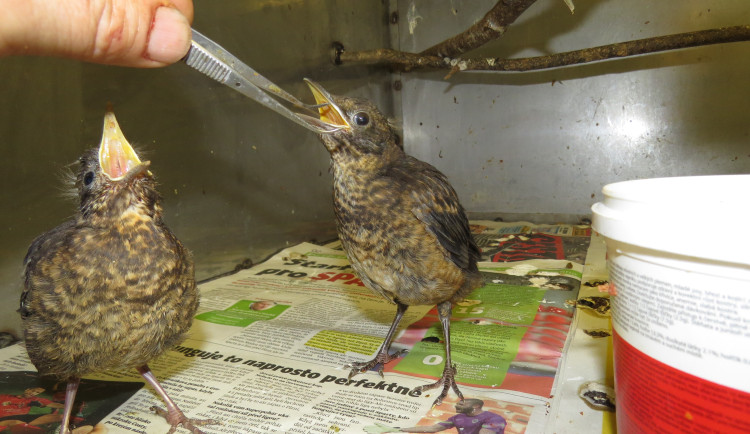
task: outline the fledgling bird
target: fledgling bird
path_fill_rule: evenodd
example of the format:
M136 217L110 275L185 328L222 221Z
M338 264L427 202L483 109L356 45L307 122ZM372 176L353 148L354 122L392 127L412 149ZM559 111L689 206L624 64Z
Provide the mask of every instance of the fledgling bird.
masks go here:
M105 116L101 145L81 156L76 178L76 185L80 202L77 212L71 219L33 240L24 261L24 286L20 307L27 353L41 375L52 376L68 383L60 433L69 433L70 416L80 379L84 375L112 369L135 368L166 402L167 410L151 407L167 419L173 433L179 424L195 433L201 433L197 426L216 422L209 420L192 420L187 418L156 380L147 363L182 341L192 322L199 301L191 255L163 222L160 200L148 161L142 163L123 135L113 113L109 109Z
M334 207L339 237L353 268L367 287L397 305L397 313L384 341L375 358L368 362L351 363L350 377L379 365L382 376L382 366L401 354L389 354L390 345L404 312L412 305L436 305L444 333L446 357L442 376L435 384L420 387L420 391L443 386L435 405L440 404L450 388L463 400L454 378L456 369L451 362L450 343L450 322L452 305L483 284L483 279L477 267L480 252L471 235L468 220L455 192L444 175L432 166L408 155L398 146L396 133L387 120L369 100L331 95L318 84L306 80L319 106L320 119L336 131L319 135L331 156L334 187Z

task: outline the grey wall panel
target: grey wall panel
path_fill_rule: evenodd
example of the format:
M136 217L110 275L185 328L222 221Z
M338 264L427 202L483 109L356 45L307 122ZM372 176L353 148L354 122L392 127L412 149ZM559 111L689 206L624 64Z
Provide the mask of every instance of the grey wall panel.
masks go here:
M309 240L334 237L328 154L315 135L180 63L158 70L140 70L79 63L63 59L1 58L0 63L0 131L2 154L0 165L2 211L0 215L0 293L6 301L0 307L0 330L18 330L17 305L21 288L21 263L32 238L60 223L73 213L74 201L62 195L59 174L64 166L75 161L86 148L99 143L106 102L113 102L118 120L127 138L144 151L160 184L167 223L194 253L198 280L230 270L244 258L261 259L287 245ZM313 102L302 77L316 79L335 92L370 97L386 108L392 106L386 71L363 68L340 69L330 62L330 42L345 39L365 48L388 46L387 7L382 2L316 1L195 1L195 27L267 77L302 99Z
M444 81L445 72L403 73L401 94L406 151L439 167L451 178L467 210L485 212L588 214L590 205L602 198L601 187L607 183L629 179L668 176L750 172L750 79L750 42L696 48L544 71L521 73L459 73ZM512 25L502 40L495 41L469 55L493 57L526 57L543 55L661 35L750 23L750 7L742 0L705 1L575 0L576 12L572 16L562 0L538 0ZM401 50L420 51L466 28L494 5L495 1L399 1L399 42Z

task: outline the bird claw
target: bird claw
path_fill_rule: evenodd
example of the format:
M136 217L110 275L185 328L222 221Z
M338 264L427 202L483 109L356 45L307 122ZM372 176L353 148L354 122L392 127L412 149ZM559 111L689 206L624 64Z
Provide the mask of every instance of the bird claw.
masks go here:
M393 353L390 357L393 359L400 357L402 355L407 353L409 351L406 349L402 349Z
M178 426L180 425L194 434L205 434L197 427L199 426L221 424L221 422L213 419L191 419L185 416L181 411L169 412L157 406L151 406L150 410L163 417L164 417L171 427L167 434L172 434L176 431Z
M375 359L368 362L352 362L345 365L344 364L344 368L350 369L349 376L348 374L348 379L350 379L357 374L366 372L376 366L379 362Z
M383 369L386 364L407 352L407 349L402 349L390 354L383 352L378 353L374 359L366 362L352 362L344 365L344 369L351 369L348 378L349 379L360 373L365 373L376 366L380 365L378 372L383 379L384 377Z
M465 399L462 393L458 388L457 384L454 377L456 372L456 366L453 365L444 369L443 374L435 383L419 386L412 390L416 392L422 392L442 386L442 391L435 400L433 404L433 407L439 406L447 395L449 389L452 389L462 402Z

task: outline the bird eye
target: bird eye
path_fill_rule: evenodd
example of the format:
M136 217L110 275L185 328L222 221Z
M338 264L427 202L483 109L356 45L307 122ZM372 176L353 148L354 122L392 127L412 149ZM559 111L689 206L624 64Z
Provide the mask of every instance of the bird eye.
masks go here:
M364 126L368 124L369 122L369 116L364 112L359 112L354 115L353 119L356 124L360 126Z
M84 175L83 182L85 186L88 186L93 182L94 178L94 172L90 171Z

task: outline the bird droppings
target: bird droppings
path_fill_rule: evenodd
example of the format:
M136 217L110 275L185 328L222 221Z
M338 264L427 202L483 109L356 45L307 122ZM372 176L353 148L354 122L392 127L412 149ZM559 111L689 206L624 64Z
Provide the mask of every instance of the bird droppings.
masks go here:
M602 338L611 336L611 334L608 330L602 329L595 329L591 330L587 329L583 329L583 332L589 336L593 338Z
M416 3L412 2L409 9L407 13L407 18L409 30L409 35L413 35L418 23L424 18L420 15L419 15L416 9Z
M593 381L589 381L581 385L579 389L578 395L591 409L602 411L616 411L616 396L613 388L604 384Z
M591 287L598 287L602 285L606 284L609 282L606 280L596 280L592 281L588 281L583 284L584 286Z
M288 257L284 257L283 260L287 261L292 260L307 259L308 257L307 255L296 252L292 252Z
M528 273L537 269L537 267L533 265L529 264L517 264L510 268L505 271L506 274L518 276L524 276L528 274Z
M593 296L591 297L587 297L581 298L576 301L576 307L583 309L585 311L591 312L597 315L602 316L610 316L610 312L611 306L609 297L603 297Z

